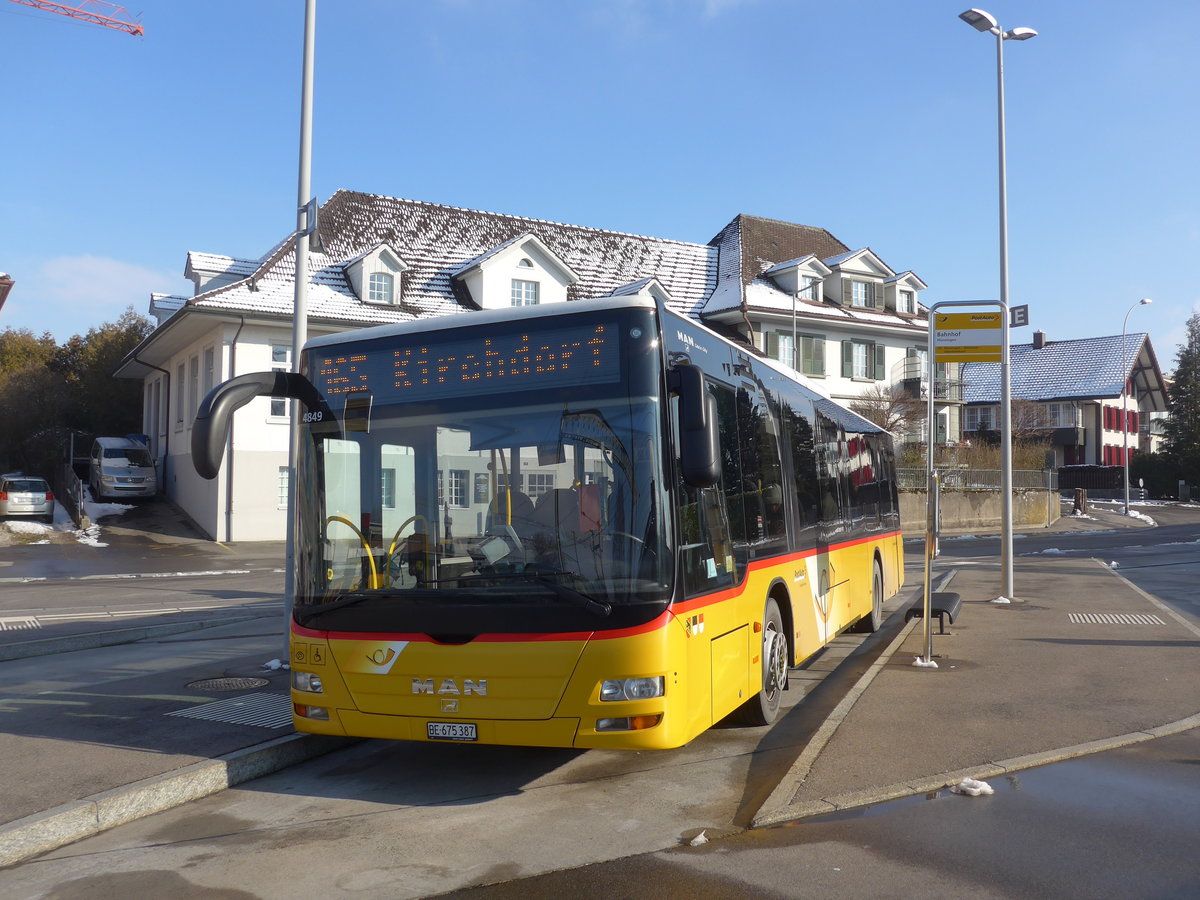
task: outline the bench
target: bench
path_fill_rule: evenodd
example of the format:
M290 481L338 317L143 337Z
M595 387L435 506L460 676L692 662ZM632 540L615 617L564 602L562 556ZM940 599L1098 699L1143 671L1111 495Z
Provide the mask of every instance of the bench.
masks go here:
M952 625L960 610L962 603L961 596L956 592L932 592L930 596L930 617L936 617L939 623L939 634L945 634L945 620L948 619ZM915 618L923 618L924 614L923 599L905 612L905 622L909 621Z

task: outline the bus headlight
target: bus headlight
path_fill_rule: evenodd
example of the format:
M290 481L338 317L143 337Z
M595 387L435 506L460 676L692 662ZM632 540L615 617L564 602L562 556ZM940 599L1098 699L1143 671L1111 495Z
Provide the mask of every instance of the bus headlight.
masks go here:
M295 690L314 693L323 693L323 685L319 675L313 673L301 672L292 670L292 686Z
M650 699L663 696L665 680L661 675L656 677L605 680L601 685L599 694L601 702L609 702L627 700L639 700Z

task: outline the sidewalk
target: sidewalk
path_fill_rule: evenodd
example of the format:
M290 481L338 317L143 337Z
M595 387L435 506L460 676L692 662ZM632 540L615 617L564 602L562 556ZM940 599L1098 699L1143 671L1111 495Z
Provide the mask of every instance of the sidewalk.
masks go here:
M994 604L1000 569L994 560L969 560L959 564L947 589L958 592L964 601L958 620L941 636L933 619L935 670L912 665L925 651L923 621L912 620L831 717L755 817L757 827L942 789L968 777L984 780L1018 770L1200 726L1200 629L1095 560L1027 557L1022 559L1017 603ZM1080 613L1098 614L1085 622Z
M0 743L0 866L11 864L110 828L277 770L344 745L345 741L293 733L287 669L263 667L283 654L280 620L273 615L126 644L3 662L5 684L0 703L4 726Z

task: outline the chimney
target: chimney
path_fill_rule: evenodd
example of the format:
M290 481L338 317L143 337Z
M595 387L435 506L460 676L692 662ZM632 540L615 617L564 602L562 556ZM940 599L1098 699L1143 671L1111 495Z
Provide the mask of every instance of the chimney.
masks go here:
M1047 341L1045 332L1041 331L1035 331L1033 335L1033 349L1038 350L1043 349L1046 345Z

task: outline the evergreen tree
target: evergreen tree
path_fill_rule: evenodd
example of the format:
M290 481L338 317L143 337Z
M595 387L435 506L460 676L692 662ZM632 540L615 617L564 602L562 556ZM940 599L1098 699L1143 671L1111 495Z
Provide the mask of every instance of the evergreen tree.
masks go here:
M1179 347L1170 392L1170 413L1164 425L1167 452L1179 457L1200 452L1200 314L1194 314L1188 320L1186 326L1186 342Z

